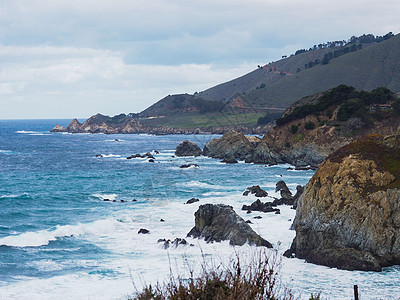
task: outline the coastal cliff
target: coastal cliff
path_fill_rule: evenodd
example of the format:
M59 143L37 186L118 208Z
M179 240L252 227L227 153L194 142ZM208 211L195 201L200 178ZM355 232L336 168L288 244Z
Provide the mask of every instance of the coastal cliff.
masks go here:
M85 121L86 122L81 123L76 119L72 120L67 127L57 124L50 132L88 133L121 134L138 134L142 133L159 135L178 134L223 134L231 130L235 130L252 134L264 134L271 127L270 125L260 126L251 126L240 124L232 125L234 124L211 126L203 126L187 128L185 127L177 127L161 126L150 124L153 119L149 118L145 119L130 115L123 114L111 117L100 114L96 114Z
M294 253L296 257L305 259L310 262L348 270L365 270L380 271L382 267L400 264L400 137L396 135L391 136L369 135L341 148L330 155L322 164L306 186L304 192L299 200L293 227L296 231L296 236L290 249L287 254Z
M376 133L384 135L394 134L400 125L400 102L396 95L386 88L378 88L370 92L356 90L349 86L342 85L325 92L312 95L299 100L287 109L282 117L276 120L276 125L265 134L261 141L252 147L247 147L248 151L234 157L250 162L271 165L275 164L288 163L300 168L311 168L316 169L327 156L341 147L365 135ZM219 144L217 156L211 151L205 151L205 155L219 158L224 157L223 149L228 156L232 151L231 144L231 136L225 136L213 141L206 147Z

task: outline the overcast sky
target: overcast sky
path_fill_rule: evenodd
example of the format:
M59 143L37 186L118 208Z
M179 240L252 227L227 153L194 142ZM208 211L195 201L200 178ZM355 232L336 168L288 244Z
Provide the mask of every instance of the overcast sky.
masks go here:
M193 93L240 76L255 69L257 65L280 59L283 55L327 41L347 39L351 36L367 33L382 35L390 31L396 34L400 31L400 0L338 0L334 1L316 0L190 0L0 0L0 119L21 118L85 118L98 112L109 115L141 111L168 94Z

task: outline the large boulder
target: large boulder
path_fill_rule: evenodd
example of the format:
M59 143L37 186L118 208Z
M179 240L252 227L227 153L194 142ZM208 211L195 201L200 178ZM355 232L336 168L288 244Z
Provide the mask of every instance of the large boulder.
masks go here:
M220 204L216 205L212 204L206 204L200 206L198 210L195 213L195 225L187 235L196 238L203 238L208 242L229 240L231 245L243 245L247 242L250 244L272 248L272 244L265 240L252 230L250 226L239 216L235 212L231 206Z
M199 156L203 154L203 153L200 147L196 144L187 140L185 140L176 147L175 154L177 156L181 156L179 157L186 156Z
M210 157L215 158L223 159L228 158L235 158L241 160L252 161L252 157L255 147L243 134L233 130L231 130L218 139L214 139L209 142L207 142L203 150L203 154Z
M371 135L365 137L339 149L328 157L322 164L306 186L298 201L298 205L293 226L296 231L296 235L288 255L295 253L296 257L305 259L310 262L350 270L366 270L379 271L382 267L400 264L400 137Z

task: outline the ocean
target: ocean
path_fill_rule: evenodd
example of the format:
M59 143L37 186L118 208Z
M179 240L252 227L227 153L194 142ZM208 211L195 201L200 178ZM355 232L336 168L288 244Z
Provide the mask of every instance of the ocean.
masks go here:
M253 229L274 245L279 255L289 247L296 233L289 229L296 212L287 206L280 206L281 214L255 212L248 214L240 209L243 204L251 204L257 198L241 195L248 186L259 185L268 192L270 197L279 197L275 192L275 183L283 179L294 193L297 184L306 185L314 171L292 171L289 165L270 166L240 163L231 165L206 157L174 157L175 147L186 138L202 147L216 135L170 135L166 136L142 135L69 134L48 132L56 123L67 125L69 120L0 120L0 299L125 299L146 284L152 284L166 280L171 271L177 274L184 274L189 266L194 268L205 259L211 259L216 264L228 262L237 255L250 256L257 250L251 246L231 247L228 242L208 244L201 240L185 237L194 225L194 213L202 203L221 203L231 205L237 213L246 220L251 220ZM358 284L361 299L400 299L400 266L385 268L381 273L338 270L307 263L303 260L281 257L281 284L292 289L302 300L320 291L325 299L352 299L353 285ZM191 244L165 249L158 239L185 238ZM154 164L145 158L125 159L131 154L151 152L155 158ZM179 166L189 163L199 164L199 168L193 167L182 170ZM193 196L201 201L191 204L183 204ZM137 234L141 228L149 230L149 234Z

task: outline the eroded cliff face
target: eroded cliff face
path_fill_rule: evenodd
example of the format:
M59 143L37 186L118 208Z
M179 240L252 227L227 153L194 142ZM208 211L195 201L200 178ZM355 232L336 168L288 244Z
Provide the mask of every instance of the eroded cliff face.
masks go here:
M368 270L379 271L382 267L400 263L400 138L396 136L384 137L375 135L365 137L339 149L328 157L321 165L308 184L299 200L295 219L293 224L296 231L296 236L290 250L299 258L303 258L310 262L350 270Z
M289 163L298 167L303 167L310 166L316 168L332 152L350 142L352 138L341 136L335 127L326 125L318 126L313 129L306 129L305 124L309 123L318 124L318 120L314 115L307 118L290 123L284 126L276 126L265 135L260 143L254 151L253 160L256 163L276 164L281 163Z

